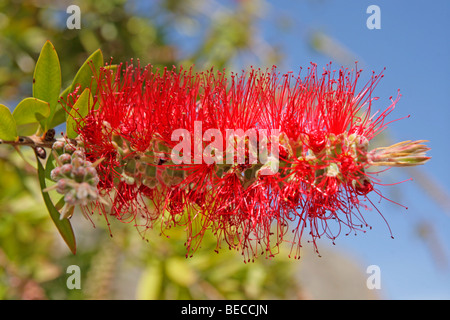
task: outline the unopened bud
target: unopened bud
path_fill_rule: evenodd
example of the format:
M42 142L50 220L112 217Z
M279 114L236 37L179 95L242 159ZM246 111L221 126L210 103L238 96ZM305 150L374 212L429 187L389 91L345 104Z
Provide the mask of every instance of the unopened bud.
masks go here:
M73 145L69 143L66 143L64 146L64 152L67 153L71 154L76 150L76 146Z
M72 174L76 182L81 182L84 180L86 173L86 168L82 166L78 166L80 167L76 167L72 170Z
M426 151L431 149L422 144L426 140L420 140L418 141L406 141L394 144L388 147L384 147L375 149L369 153L368 158L370 165L400 167L422 165L432 158L425 155Z
M69 189L69 187L66 179L60 179L57 183L57 189L56 189L58 193L62 194L66 193Z
M81 150L75 150L72 154L72 158L79 158L84 160L85 159L85 155L83 151Z
M73 168L72 164L68 163L66 164L64 164L61 168L60 172L62 175L69 176L71 173Z
M57 167L53 169L50 174L50 178L54 181L59 181L57 180L61 179L61 167Z
M55 142L54 141L52 148L52 149L56 151L58 155L62 154L64 151L65 142L60 140L59 140Z
M64 153L62 154L58 157L59 161L63 164L71 163L72 158L70 154Z

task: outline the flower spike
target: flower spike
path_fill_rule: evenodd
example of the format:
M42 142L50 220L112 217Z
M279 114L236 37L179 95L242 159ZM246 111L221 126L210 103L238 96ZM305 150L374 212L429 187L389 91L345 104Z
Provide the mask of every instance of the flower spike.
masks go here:
M68 207L63 210L63 217L70 216L70 206L90 207L125 222L132 221L142 233L158 222L163 229L181 225L187 232L187 257L198 248L205 233L211 231L217 238L217 251L223 244L240 252L248 261L260 255L272 257L283 243L291 243L293 257L300 258L301 240L308 235L317 251L316 240L324 235L334 240L344 228L356 232L367 227L363 215L371 203L369 197L378 182L368 170L372 166L420 166L429 160L424 140L400 142L391 146L370 150L371 141L391 123L386 120L395 107L400 95L383 111L374 113L374 90L383 75L375 73L359 93L356 89L362 70L352 69L331 70L331 64L320 73L316 64L311 64L304 75L278 74L275 67L265 71L259 69L240 74L210 71L198 73L180 68L158 70L149 65L145 67L121 64L113 74L108 68L101 69L95 80L94 108L82 119L76 120L84 126L77 127L77 141L54 142L57 165L51 176L57 183L55 189L64 195ZM72 94L76 102L78 93Z

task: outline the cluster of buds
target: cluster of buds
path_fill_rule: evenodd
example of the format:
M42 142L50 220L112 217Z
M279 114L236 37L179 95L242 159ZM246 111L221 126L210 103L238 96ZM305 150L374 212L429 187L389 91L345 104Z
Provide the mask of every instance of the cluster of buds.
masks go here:
M77 146L75 142L71 142L63 140L57 140L52 147L52 154L56 163L56 167L50 172L50 178L57 183L43 191L55 190L64 196L64 200L65 204L61 212L61 219L66 218L70 218L73 213L73 209L76 205L85 206L94 201L98 201L99 197L97 186L99 182L99 178L97 174L96 167L100 161L93 163L86 160L83 149Z

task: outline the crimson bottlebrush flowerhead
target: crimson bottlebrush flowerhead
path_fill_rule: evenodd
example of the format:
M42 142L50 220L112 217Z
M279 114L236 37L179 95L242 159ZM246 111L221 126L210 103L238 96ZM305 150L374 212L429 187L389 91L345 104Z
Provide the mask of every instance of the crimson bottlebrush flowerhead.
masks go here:
M275 67L265 71L252 69L249 73L232 74L212 70L198 73L180 68L158 70L149 65L145 67L121 64L116 68L104 67L96 76L96 91L92 93L94 102L86 116L76 120L78 137L74 139L86 162L95 164L95 178L96 196L89 188L90 204L80 203L85 207L95 207L106 216L111 215L122 221L133 222L143 233L157 222L163 229L180 225L186 232L187 255L191 255L199 246L205 233L210 232L217 237L217 251L224 245L239 250L247 260L260 255L270 257L277 253L281 243L291 243L293 257L300 258L301 240L306 237L315 244L316 239L325 236L333 239L344 229L348 232L365 228L364 211L370 208L369 193L378 193L376 173L369 170L372 166L402 166L424 164L429 158L424 154L428 149L419 141L399 143L389 147L370 150L370 141L388 125L387 118L397 103L399 96L383 110L374 112L374 90L383 74L373 74L367 84L357 91L357 83L362 70L348 69L332 70L330 66L320 72L315 64L311 64L304 75L278 74ZM53 176L58 177L62 169L57 168Z

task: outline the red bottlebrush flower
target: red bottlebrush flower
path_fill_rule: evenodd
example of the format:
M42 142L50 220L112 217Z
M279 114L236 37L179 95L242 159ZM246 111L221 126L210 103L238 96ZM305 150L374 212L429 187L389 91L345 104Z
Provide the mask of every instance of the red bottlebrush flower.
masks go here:
M325 235L334 240L344 226L353 231L365 226L361 211L366 208L364 203L376 183L367 171L369 167L379 165L416 165L425 163L429 158L424 155L427 148L418 142L408 142L369 151L369 142L388 124L385 120L395 106L397 99L382 113L372 114L373 90L383 75L374 75L358 94L356 88L361 71L342 69L336 72L327 67L320 76L314 63L305 77L276 73L275 67L265 72L254 70L247 74L233 74L228 78L221 72L194 73L190 69L155 70L150 66L120 65L115 72L108 68L102 69L96 79L95 105L78 128L78 143L88 161L102 160L97 167L99 199L94 203L104 214L108 212L123 221L132 221L144 231L159 219L162 227L183 226L187 233L186 247L189 255L197 249L205 233L212 232L217 238L217 250L225 243L232 249L238 249L248 259L261 255L273 256L282 242L291 242L296 258L300 257L301 240L307 229L315 247L315 239ZM336 235L331 225L338 225ZM294 237L287 237L290 228Z

